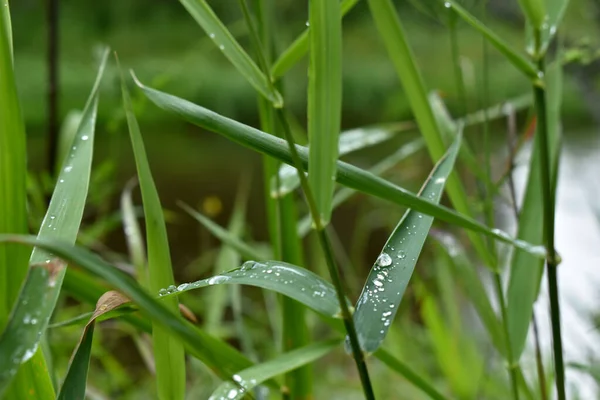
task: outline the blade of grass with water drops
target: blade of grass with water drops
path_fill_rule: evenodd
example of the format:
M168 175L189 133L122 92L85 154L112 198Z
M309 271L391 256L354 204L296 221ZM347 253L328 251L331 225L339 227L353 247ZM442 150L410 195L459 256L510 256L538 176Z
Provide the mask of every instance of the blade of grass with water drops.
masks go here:
M123 77L121 85L123 100L138 176L144 209L146 228L148 275L149 290L156 294L161 288L173 285L174 281L165 221L163 211L147 158L142 138ZM185 398L186 372L184 348L180 340L172 335L159 324L153 325L152 339L156 369L156 379L159 399L181 399ZM179 311L179 300L175 296L163 302L174 314Z
M233 376L231 381L225 381L217 388L209 398L209 400L234 400L241 399L254 388L263 382L267 380L313 362L331 352L341 343L341 339L334 339L309 345L282 354L275 358L241 371Z
M234 66L257 91L270 101L277 107L283 107L283 99L270 80L270 78L265 76L254 62L250 56L246 53L226 27L220 20L205 0L179 0L186 9Z
M41 249L35 248L31 255L30 262L31 267L11 314L10 320L0 339L0 375L0 392L4 389L16 372L20 364L27 362L36 352L40 340L46 328L57 301L61 288L66 266ZM98 98L98 92L109 50L105 50L94 85L84 111L81 123L76 134L70 151L64 162L59 176L45 217L38 233L39 238L63 239L74 244L79 230L87 195L91 170L95 126Z
M341 123L342 87L342 37L340 4L338 0L309 0L309 16L310 28L309 32L310 52L308 79L308 104L307 109L309 144L309 165L308 180L322 224L326 226L329 222L331 215L331 206L335 184L336 168L336 161L338 157L338 141Z
M305 56L309 49L309 34L310 28L307 28L297 37L287 49L283 51L277 60L276 60L271 69L271 75L276 79L282 76ZM343 0L340 5L342 18L357 4L359 0Z
M106 293L98 300L95 311L89 320L85 327L79 343L74 352L68 368L67 373L60 390L57 396L57 400L61 400L84 399L92 345L94 330L97 318L116 309L130 300L116 291L111 291Z
M308 270L288 263L277 261L247 261L239 268L205 279L189 283L184 283L173 289L160 291L163 297L173 294L215 285L226 284L241 284L259 287L277 292L292 298L312 309L324 315L332 317L339 317L340 308L334 287L330 283L319 276Z
M357 302L354 319L362 349L370 353L374 352L382 343L393 320L415 267L416 263L433 222L433 217L425 215L414 210L407 210L383 248L368 277L360 297ZM460 148L461 134L460 132L444 157L437 164L420 191L420 196L428 198L436 203L440 201L446 180L451 172L458 152Z
M508 61L512 63L516 68L532 79L538 79L537 70L534 65L518 52L512 49L511 46L495 33L461 6L452 0L442 0L447 8L451 8L467 23L482 34L496 49L506 57Z
M468 216L460 214L448 208L422 198L407 190L381 178L365 170L344 162L338 161L336 178L339 183L348 187L415 210L477 233L481 233L501 241L523 249L540 258L544 258L546 253L544 248L511 238L506 232L488 227ZM176 115L189 122L205 129L219 134L237 143L263 154L271 156L291 165L293 162L287 142L274 136L220 115L207 109L180 98L145 86L136 79L136 83L144 92L147 97L159 107ZM308 148L296 145L299 156L305 167L308 165Z
M224 379L228 379L236 372L251 366L251 362L230 345L207 334L179 316L179 310L172 312L159 300L150 295L136 282L132 278L84 248L54 240L37 239L33 236L0 234L0 243L18 243L26 245L39 247L70 263L77 265L104 280L121 293L127 297L155 322L159 323L173 335L179 338L187 347L189 353L204 363L218 376Z
M511 259L510 274L506 295L507 303L507 321L509 336L513 349L513 362L518 361L524 349L533 311L533 305L537 298L543 273L543 261L531 256L526 252L515 249ZM533 243L543 243L543 228L542 191L540 176L540 133L536 132L529 167L529 173L519 217L517 238ZM562 95L562 66L558 61L548 67L546 78L546 93L548 108L547 116L548 138L551 156L551 163L550 170L553 176L558 175L558 143L560 139L560 111Z
M416 59L410 46L401 21L393 3L389 0L369 0L369 7L377 29L404 89L405 94L428 149L432 161L437 162L443 155L446 149L446 143L450 141L445 141L431 106L428 100L424 82L417 64ZM457 211L466 216L474 217L466 193L458 174L452 173L448 178L446 189L451 202ZM469 238L478 254L487 266L496 269L496 261L481 236L469 231Z
M355 151L379 144L394 137L399 132L414 130L416 127L414 123L410 122L400 122L353 129L345 131L340 134L338 146L339 156L345 155ZM295 168L284 163L279 169L279 188L276 187L277 180L273 178L271 182L271 197L281 197L286 195L300 186L300 180L297 172Z

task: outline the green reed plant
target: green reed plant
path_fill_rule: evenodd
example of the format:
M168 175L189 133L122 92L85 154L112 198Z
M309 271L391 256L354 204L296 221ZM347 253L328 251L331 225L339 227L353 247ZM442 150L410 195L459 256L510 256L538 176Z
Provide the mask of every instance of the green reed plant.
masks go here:
M0 355L0 390L6 398L85 398L97 321L110 320L131 324L126 333L143 346L145 335L151 335L156 397L163 399L183 399L190 390L191 365L201 364L221 381L211 389L211 399L264 398L265 387L277 398L315 399L318 379L312 364L346 346L346 353L336 355L353 360L365 398L373 399L382 391L373 369L402 376L419 395L434 399L459 398L533 398L532 383L520 365L545 262L550 296L556 397L566 399L557 268L560 258L554 249L555 199L560 144L561 52L551 57L548 52L568 3L564 0L520 0L531 42L527 51L517 51L465 7L453 1L439 1L439 8L450 17L452 30L462 20L511 63L531 83L537 126L524 200L519 215L517 238L495 228L492 207L500 182L493 182L487 132L483 163L463 136L469 126L503 116L502 105L454 119L439 95L429 94L400 12L391 0L367 0L367 8L399 79L415 120L391 124L381 124L341 133L342 99L343 19L359 1L309 0L308 27L285 51L279 51L276 11L281 6L272 0L238 1L252 46L246 50L205 0L180 0L185 9L256 92L260 130L173 95L145 86L134 76L136 89L160 109L263 155L264 194L269 240L266 250L252 245L243 234L248 189L242 187L227 229L188 205L179 205L223 243L211 277L176 285L169 247L165 217L129 92L127 79L121 78L122 99L141 192L146 241L144 246L132 194L133 183L122 194L122 214L134 275L123 271L89 249L74 245L80 229L90 178L99 87L107 56L103 56L99 72L37 236L28 236L25 183L25 134L14 78L9 7L2 7L0 22L0 243ZM407 209L399 221L385 221L396 226L374 261L354 307L348 279L356 280L339 256L345 249L331 245L336 224L331 224L332 213L356 191ZM96 310L50 326L55 330L87 321L61 384L54 388L40 346L48 332L50 316L61 311L56 300L62 291ZM237 285L260 287L267 294L278 293L280 343L266 357L252 346L245 305ZM283 76L306 55L308 59L307 109L308 147L297 145L292 132ZM485 327L491 355L509 365L507 377L492 377L480 387L472 374L486 374L483 356L478 355L458 303L460 287ZM425 147L434 166L417 195L384 178L382 174ZM347 153L412 132L421 135L370 169L360 168L338 159ZM205 323L199 327L181 301L201 288L224 285L219 292L204 295ZM304 236L312 232L328 270L327 278L306 261ZM234 347L221 332L229 292L241 351ZM458 158L485 187L473 202L455 165ZM433 282L418 272L429 235L436 239ZM468 110L458 61L460 47L455 31L451 32L452 59L464 113ZM503 283L496 241L512 247L507 285ZM413 323L400 306L413 291L423 324ZM490 297L474 265L482 264L492 276L495 295ZM444 380L434 378L425 359L430 358ZM512 108L528 107L532 100L517 99ZM24 244L34 248L28 269ZM441 205L444 191L455 209ZM467 230L462 244L455 228ZM327 337L317 340L315 325ZM225 292L226 285L236 285L235 291ZM472 203L482 204L483 214ZM434 219L447 223L439 228ZM401 319L403 330L393 322Z

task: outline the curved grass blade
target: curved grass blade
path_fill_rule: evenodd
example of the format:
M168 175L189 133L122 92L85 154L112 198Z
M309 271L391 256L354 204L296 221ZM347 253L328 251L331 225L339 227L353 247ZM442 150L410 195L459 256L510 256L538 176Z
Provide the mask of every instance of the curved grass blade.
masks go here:
M93 336L96 320L99 317L114 310L130 300L116 291L111 291L106 293L98 300L95 311L86 325L83 334L70 362L66 377L57 396L57 400L83 400L85 397L86 384L92 345Z
M536 69L532 63L519 53L511 48L511 46L461 6L453 0L442 0L447 7L451 7L463 20L479 32L501 53L518 69L531 79L539 79L539 77Z
M2 5L3 6L0 12L0 17L2 20L0 28L1 29L0 36L4 42L3 45L3 58L5 53L12 65L13 59L13 49L12 30L12 26L9 5L7 0L5 0Z
M411 122L400 122L396 123L358 128L342 132L339 137L338 150L340 156L365 148L376 145L392 138L399 132L413 130L416 126ZM290 193L300 186L300 180L297 172L295 168L286 164L282 164L279 170L279 188L276 187L276 179L272 179L271 183L272 187L271 194L272 197L282 197Z
M232 235L229 231L217 224L188 205L182 202L178 202L178 205L191 216L199 222L217 238L227 245L234 249L246 259L253 259L264 260L269 258L269 254L264 254L243 241L238 237Z
M70 263L75 264L105 280L121 293L129 298L152 320L161 324L172 334L180 339L186 344L188 351L214 371L216 375L224 379L228 379L236 372L248 367L253 364L236 350L227 344L201 331L179 316L179 309L176 313L171 311L160 301L154 298L130 277L86 249L54 240L37 239L33 236L0 234L0 243L20 243L26 245L39 247L61 258Z
M319 216L324 226L328 225L331 215L331 206L335 184L336 166L336 161L338 157L338 141L341 123L342 87L342 44L341 13L339 0L309 0L309 16L310 28L309 32L310 50L308 93L308 110L309 164L308 181L312 190Z
M217 388L209 398L209 400L237 400L241 399L254 388L263 382L274 377L288 372L307 364L311 363L324 356L333 350L341 343L341 339L333 339L328 341L312 344L284 353L273 359L260 364L255 365L234 375L232 381L225 381Z
M507 302L507 321L509 336L513 349L514 362L518 361L524 349L533 311L533 305L538 296L543 272L543 262L527 253L516 249L512 255L509 281L506 294ZM529 173L519 217L517 238L533 243L543 243L543 216L541 207L542 201L542 184L540 178L540 160L541 154L540 137L541 133L536 133L529 168ZM551 156L551 173L555 178L558 173L558 154L560 135L560 110L562 95L562 66L558 63L553 63L547 70L546 92L548 108L547 116L548 138Z
M370 353L374 352L385 338L390 325L393 320L415 267L416 263L433 222L433 217L408 209L386 243L381 253L377 259L368 277L360 297L357 302L354 320L362 349ZM420 196L428 198L436 203L440 201L446 180L452 171L456 157L459 151L462 133L459 133L444 157L437 164L420 191Z
M452 262L452 266L458 281L464 287L464 293L470 300L487 330L496 349L504 356L506 356L506 349L504 336L500 322L489 300L488 295L482 282L475 269L475 266L470 263L465 250L454 236L447 232L437 230L433 230L429 233L439 244Z
M395 166L401 161L416 153L424 147L424 143L421 137L401 146L396 152L389 156L369 170L370 173L377 176L381 175ZM332 205L334 210L356 193L356 190L348 188L342 188L334 195ZM304 237L310 232L312 220L310 215L308 215L298 222L297 227L298 234L300 237Z
M174 281L168 241L163 211L147 158L142 138L123 77L121 87L124 106L135 159L144 209L146 228L148 275L149 289L156 294L162 287L173 285ZM152 339L156 369L156 377L159 399L183 399L185 395L186 378L185 373L185 357L183 344L159 324L153 325ZM179 309L179 303L176 296L165 300L164 304L173 312L177 313Z
M283 99L281 95L270 81L260 70L249 55L246 53L226 27L219 19L205 0L180 0L181 3L234 66L259 93L272 102L274 106L279 108L283 106Z
M142 286L147 286L148 276L146 261L146 253L145 248L132 197L132 192L138 181L131 179L126 185L121 195L120 203L123 222L123 226L129 254L132 263L133 263L136 273L136 277Z
M446 150L444 138L427 97L424 83L400 19L393 4L390 0L369 0L370 10L380 35L387 49L389 55L393 63L422 135L425 140L432 161L437 162L444 154ZM472 218L473 216L465 191L457 174L451 174L448 179L446 190L452 203L456 210L464 215ZM467 233L475 249L486 265L493 269L496 269L496 260L492 255L482 237L473 233Z
M21 291L6 328L0 338L0 373L0 392L13 377L19 365L29 360L35 353L56 304L61 288L66 266L52 260L52 256L41 249L35 248L31 255L30 262L31 268ZM48 238L65 240L71 243L75 242L83 214L89 183L93 151L94 132L98 99L98 90L104 70L108 54L107 49L103 56L95 83L85 108L82 119L68 156L65 160L46 214L39 231L38 238Z
M529 252L537 257L543 258L547 255L543 246L535 246L525 242L511 238L507 233L498 229L492 229L469 217L420 197L394 184L361 169L344 162L338 161L336 180L346 186L400 205L404 206L475 232L481 233ZM182 99L147 87L136 80L138 85L149 99L162 109L171 112L192 123L214 132L218 133L239 144L278 159L288 164L294 164L286 141L222 116L209 110ZM307 148L295 145L304 166L308 165L308 154Z
M273 65L271 69L271 74L274 78L278 78L282 76L302 59L309 49L309 34L310 28L306 28L293 43L284 51L282 53ZM357 4L359 0L343 0L340 5L342 18Z
M433 385L426 380L418 373L414 371L406 364L395 357L383 348L379 348L373 355L391 369L397 372L425 393L432 399L437 400L449 400L445 396L438 391Z
M159 293L164 297L173 294L219 284L242 284L254 286L278 292L294 299L308 307L324 315L332 317L339 317L340 309L335 290L331 284L319 276L308 270L288 263L277 261L267 261L261 262L247 261L241 267L210 278L189 283L184 283L176 287L172 286L171 290L164 289Z

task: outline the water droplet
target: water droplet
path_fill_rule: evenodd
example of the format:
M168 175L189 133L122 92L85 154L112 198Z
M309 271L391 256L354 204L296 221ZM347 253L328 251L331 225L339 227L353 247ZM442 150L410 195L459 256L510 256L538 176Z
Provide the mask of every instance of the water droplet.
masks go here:
M556 26L552 25L554 26L551 26L549 31L550 35L554 35L555 34L557 30Z
M50 219L54 220L56 218L53 214L52 216L51 214Z
M382 282L378 280L374 280L374 285L379 287L383 286L383 283Z
M443 177L439 177L441 178L437 178L435 181L436 184L442 184L447 180Z
M231 389L228 393L227 398L230 399L235 399L238 393L238 390L236 389Z
M183 291L190 285L187 283L182 283L184 284L180 284L177 288L177 291Z
M63 171L67 173L71 171L72 170L72 166L68 166L66 167L65 167Z
M210 33L210 35L209 35L211 39L214 39L215 38L215 34L214 33Z
M392 264L392 260L390 256L387 253L383 252L385 253L381 253L377 259L376 262L379 266L386 267L391 265Z
M256 262L254 261L247 261L241 266L240 271L248 271L254 269Z
M159 290L159 296L163 296L168 294L167 289L163 288Z
M397 255L397 256L399 259L403 259L406 258L406 253L404 251L400 250Z
M64 183L64 179L60 179L59 182L60 183Z
M453 5L449 2L445 2L444 5L446 8L451 8L452 6Z
M309 20L308 22L307 20L305 24L308 28L310 25Z
M178 289L173 285L169 285L166 290L167 290L168 293L173 293Z
M242 381L242 378L238 375L236 374L232 376L232 378L235 382L239 382L238 383Z
M537 76L539 79L543 79L544 77L544 73L542 71L538 71Z
M82 141L87 141L89 138L89 136L87 135L83 135L81 138Z
M219 49L223 51L225 49L224 45L220 45L219 48Z

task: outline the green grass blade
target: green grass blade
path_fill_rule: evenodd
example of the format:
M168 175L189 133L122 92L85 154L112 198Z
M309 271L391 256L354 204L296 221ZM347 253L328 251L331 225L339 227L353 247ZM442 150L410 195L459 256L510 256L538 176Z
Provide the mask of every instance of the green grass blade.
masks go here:
M452 0L444 0L445 5L450 7L467 23L482 34L496 49L506 57L508 61L512 63L516 68L532 79L538 79L537 70L534 65L518 52L512 49L510 45L461 6Z
M164 289L159 293L164 297L174 294L220 284L242 284L254 286L278 292L294 299L308 307L324 315L332 317L339 317L340 309L334 287L328 282L319 276L308 270L288 263L277 261L266 261L262 262L248 261L239 268L205 279L189 283L184 283L170 290Z
M515 240L503 231L487 227L474 219L422 198L402 188L361 169L344 162L338 161L336 180L346 186L363 192L415 210L475 232L484 234L501 241L523 249L541 258L545 257L545 250L539 246L534 246L526 242ZM144 86L138 80L138 84L148 98L162 109L173 113L190 122L203 128L220 134L235 142L259 152L276 158L288 164L293 163L290 151L285 141L233 120L229 119L204 108L182 99ZM308 153L307 148L295 145L303 164L308 166Z
M457 239L449 233L441 231L432 231L431 234L437 241L444 250L451 261L454 272L457 280L464 290L465 295L468 297L478 314L483 324L486 328L496 349L503 355L506 356L506 349L504 336L500 322L491 304L487 293L479 275L477 273L473 264L469 261L465 250Z
M338 143L341 121L342 89L342 37L340 4L338 0L309 0L309 17L310 29L309 33L310 53L308 92L309 175L308 180L314 196L318 212L323 225L328 225L331 215L331 206L335 184L336 166L336 161L338 157Z
M205 295L206 309L204 327L208 333L216 334L221 326L225 309L228 303L228 295L227 288L219 285ZM248 185L241 185L230 219L227 234L227 238L236 239L241 242L240 237L243 231L245 224L246 209L248 194ZM224 241L215 263L213 274L219 274L239 266L241 262L240 254L236 248L228 246Z
M66 266L50 263L52 256L44 251L36 248L31 254L30 263L32 267L23 286L6 328L0 338L0 354L6 355L0 359L0 391L5 387L15 374L19 365L26 362L34 355L54 309L60 292ZM59 239L74 243L80 226L87 195L91 170L95 126L98 98L98 90L102 77L108 54L107 49L102 59L96 80L84 111L83 118L73 142L71 150L62 167L49 207L38 234L39 238Z
M421 137L402 146L394 153L372 167L369 172L374 175L379 176L396 166L401 161L416 153L424 147L424 143ZM332 205L334 210L356 193L356 190L348 188L342 188L334 195ZM297 230L299 237L304 237L310 232L311 226L311 216L307 215L298 222L297 226Z
M86 249L54 240L37 239L33 236L0 234L0 242L9 243L19 243L44 249L72 264L77 265L108 282L113 287L132 301L150 318L161 325L186 345L189 352L209 367L221 378L228 379L236 372L248 367L253 364L232 347L196 328L190 323L179 316L179 310L175 313L171 311L160 301L154 298L130 277Z
M379 348L374 354L374 356L384 363L384 364L404 377L410 382L427 394L431 399L438 400L447 400L447 398L442 394L430 383L426 380L418 373L414 371L406 364L402 362L383 348Z
M275 88L268 78L260 70L249 55L246 53L226 27L219 19L205 0L179 0L183 5L202 28L234 66L256 90L266 98L272 102L275 107L283 107L283 98Z
M223 382L213 393L208 400L231 400L242 399L250 391L255 387L265 381L274 377L288 372L307 364L311 363L324 356L340 345L341 339L333 339L328 341L312 344L284 353L273 359L246 369L233 376L233 380Z
M379 144L392 138L398 133L404 131L414 130L415 126L410 122L398 122L400 123L387 124L358 128L342 132L339 137L338 150L340 157L355 151ZM293 191L300 186L300 180L297 172L295 168L284 163L279 169L279 189L276 188L276 180L272 179L272 184L271 197L277 197L285 196Z
M506 294L507 302L507 321L509 337L513 347L513 362L518 361L524 349L533 311L533 305L538 296L543 270L543 261L536 258L525 252L515 249L511 262L509 282ZM542 184L540 178L540 134L536 132L529 168L529 174L522 205L520 211L517 238L533 243L543 243L543 211L540 205L542 201ZM555 177L558 171L557 158L560 136L560 110L562 91L562 67L559 63L555 63L547 69L546 91L548 110L547 115L548 139L552 163L551 172Z
M0 154L0 219L0 233L27 233L26 192L26 144L25 127L22 119L18 95L15 84L12 57L12 34L9 21L10 21L9 9L3 3L0 21L0 89ZM12 246L8 246L0 250L0 329L4 328L13 303L17 296L21 284L26 274L27 251Z
M374 352L382 343L395 316L397 310L414 270L416 263L433 222L433 217L425 215L413 210L408 209L384 246L367 279L360 297L357 302L354 319L362 349L370 353ZM453 168L456 157L460 148L461 138L460 132L445 156L435 167L420 191L420 196L427 198L436 203L440 201L446 181Z
M142 196L146 226L147 253L149 289L156 294L162 287L173 285L174 281L165 222L163 212L157 190L153 180L140 131L133 110L127 89L123 80L121 85L123 99L136 165ZM185 355L182 343L157 323L153 328L152 336L159 398L164 399L183 399L185 395ZM179 302L175 295L163 303L174 313L179 312Z
M401 23L393 4L390 0L369 0L370 9L380 35L383 40L401 82L422 135L426 142L431 159L436 162L443 156L446 147L441 132L430 104L428 100L426 90L412 51L409 45ZM464 189L457 174L453 173L448 179L446 190L456 210L468 217L472 217L470 206ZM490 253L482 237L470 232L469 237L479 255L489 267L496 268L495 259Z
M519 0L520 6L529 23L536 29L541 29L544 22L547 22L546 19L545 0Z
M8 0L5 0L2 8L0 11L0 18L2 19L2 23L0 35L5 42L2 46L3 46L3 53L6 48L6 54L3 54L3 57L6 56L10 59L11 65L13 58L13 50L12 29L10 11Z
M217 238L227 245L234 249L245 258L248 259L264 260L269 258L269 254L264 254L243 241L238 237L231 234L231 232L217 224L185 203L179 202L179 206L191 216L204 226L207 229Z
M92 343L96 319L101 316L108 313L130 300L117 292L111 291L103 295L99 300L95 311L86 325L80 341L73 354L65 379L57 396L57 400L65 400L84 399L88 372L91 353Z
M278 78L282 76L305 56L309 49L309 34L310 28L307 28L298 36L286 50L282 52L282 53L273 65L271 69L271 74L274 78ZM340 5L342 18L358 3L359 0L343 0Z
M148 274L146 260L146 252L141 232L132 198L132 193L133 189L138 182L134 180L130 180L122 192L120 203L123 222L123 226L129 254L131 261L134 266L136 273L136 277L142 286L147 286L148 282Z

